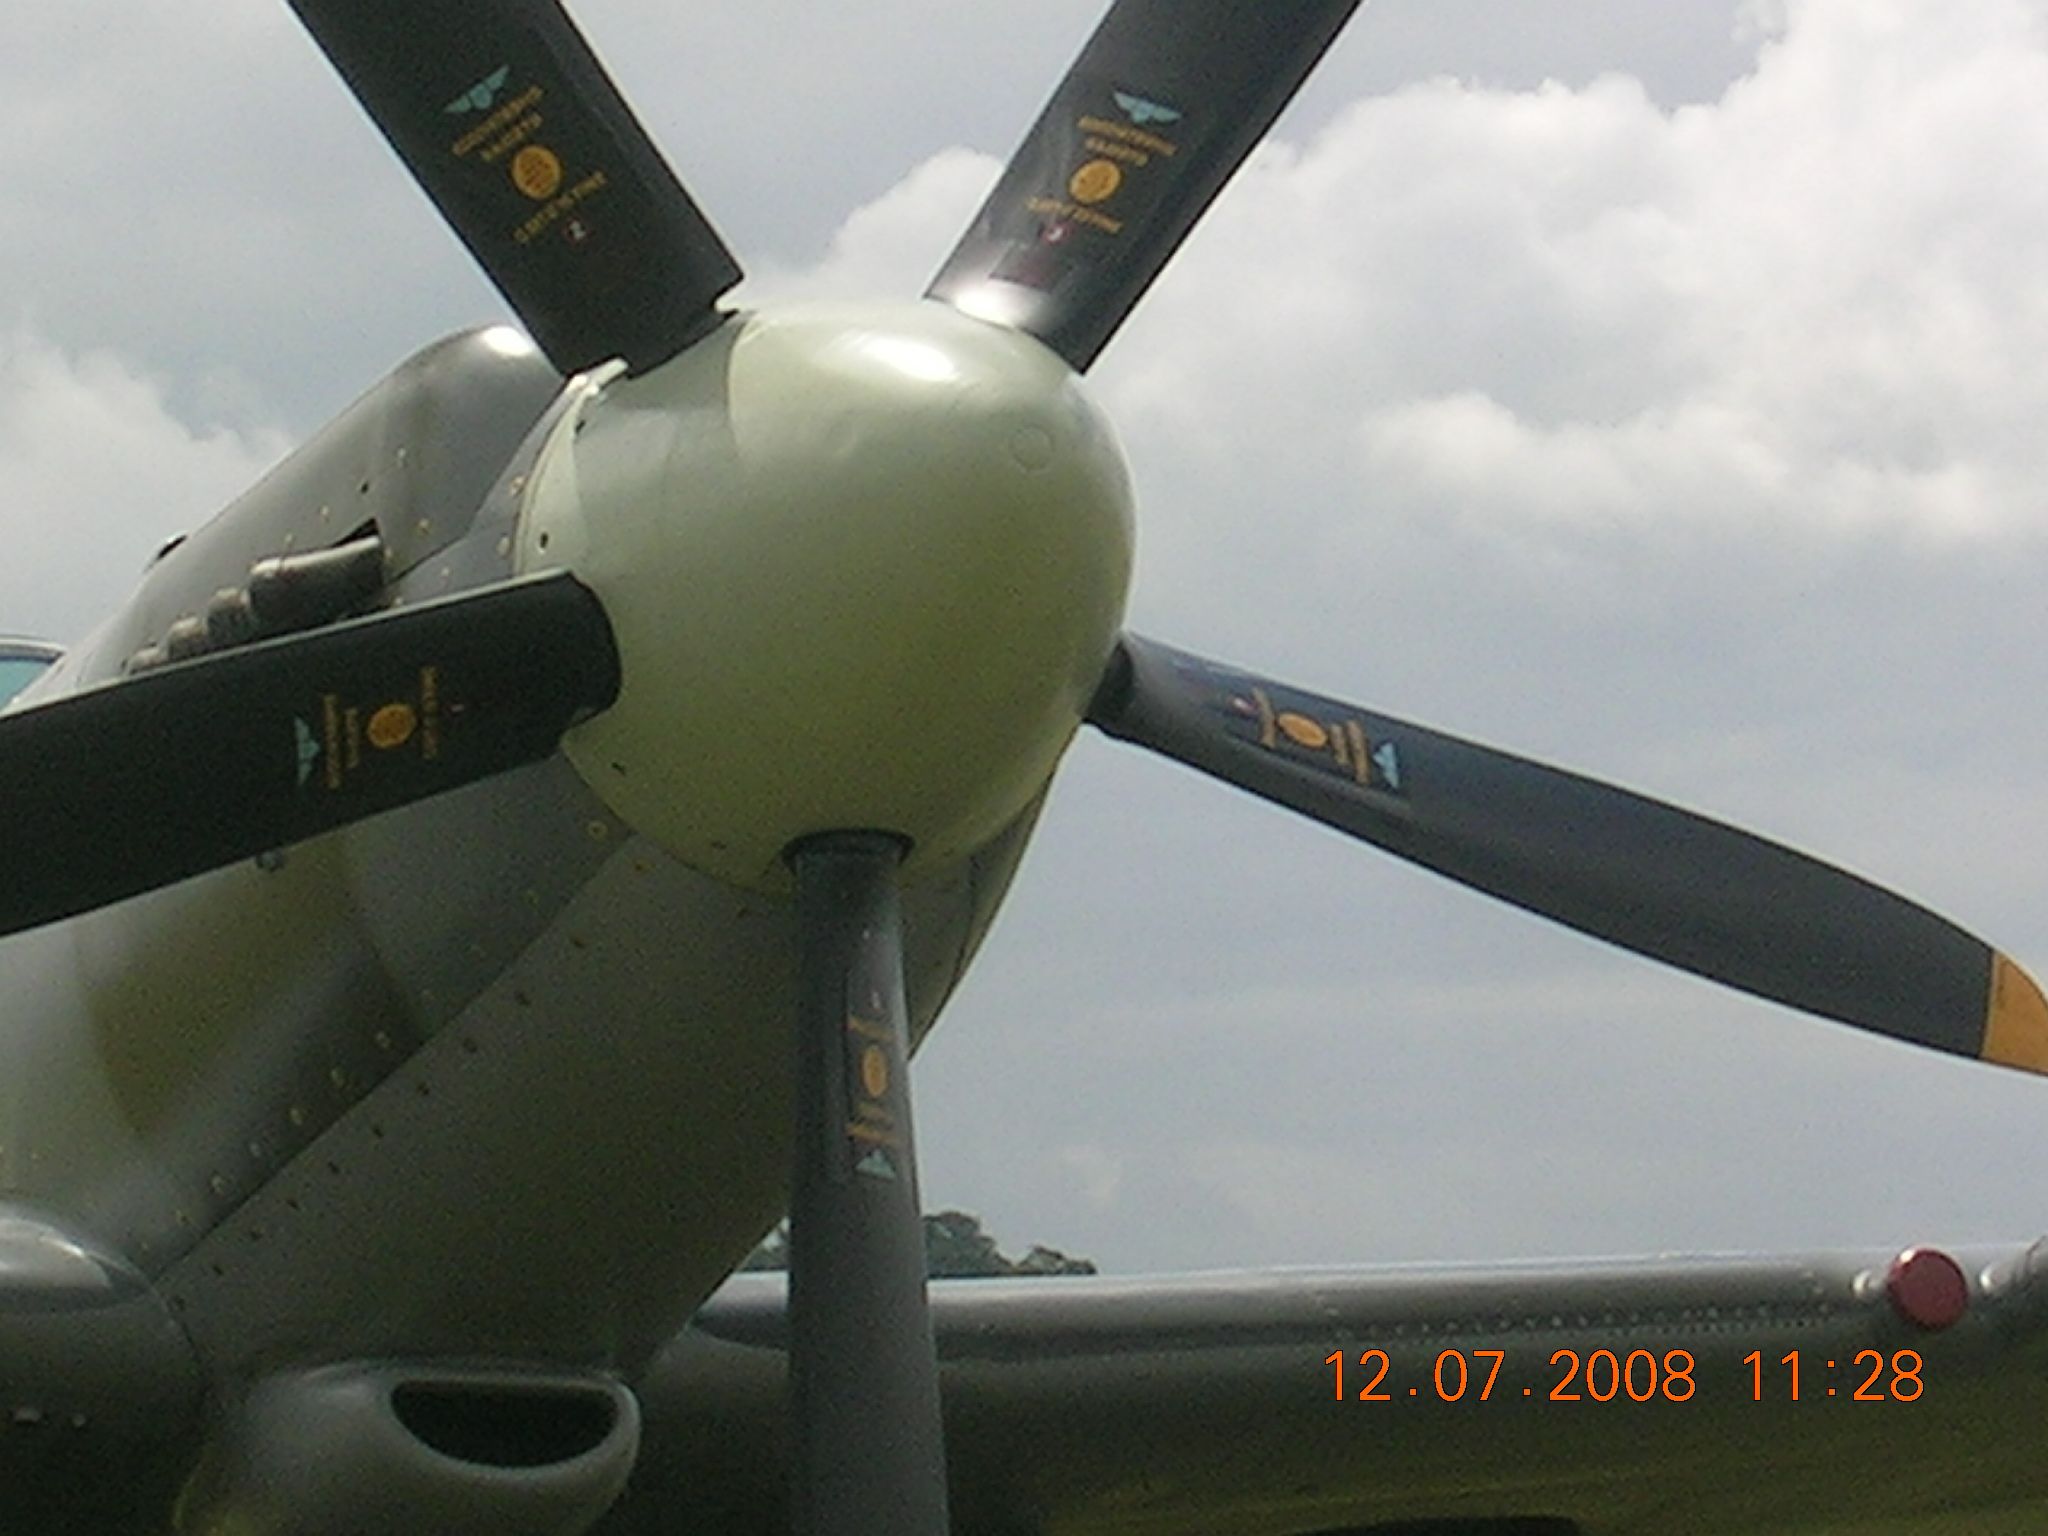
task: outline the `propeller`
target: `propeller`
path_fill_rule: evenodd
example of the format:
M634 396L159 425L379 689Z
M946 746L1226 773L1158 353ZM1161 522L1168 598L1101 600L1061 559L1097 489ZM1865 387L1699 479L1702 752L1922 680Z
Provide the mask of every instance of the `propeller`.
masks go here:
M537 577L215 653L0 716L0 869L34 875L0 882L0 935L37 926L304 839L550 755L571 723L615 700L620 680L610 626L593 594L566 574Z
M552 363L566 375L619 356L637 373L666 360L720 323L714 301L742 277L734 257L670 170L580 33L555 0L289 0L294 10L421 186L506 298Z
M2048 1074L2048 1005L2032 979L2011 960L1952 923L1874 884L1759 837L1628 791L1332 700L1132 636L1124 637L1088 716L1095 726L1506 901L1670 965L1818 1015L1937 1050Z
M1079 371L1088 368L1359 6L1358 0L1118 0L1091 38L1014 156L967 232L927 291L975 316L1015 325L1046 343Z
M881 833L842 833L805 839L788 856L797 884L801 985L797 1040L797 1120L789 1257L793 1528L801 1536L889 1531L909 1536L946 1536L948 1521L940 1400L926 1292L924 1239L912 1137L898 867L904 848Z
M2048 1073L2048 1005L2025 972L1960 928L1853 875L1666 804L1126 636L1088 713L1096 726L1505 900L1699 975L1902 1040ZM0 889L0 934L43 923L288 844L549 755L572 724L618 698L621 670L609 620L592 592L559 573L184 659L168 643L153 670L0 718L0 869L37 873ZM556 367L569 374L617 356L644 373L720 325L716 303L742 276L735 258L676 179L557 0L290 0L315 40ZM793 1518L803 1536L943 1535L948 1526L946 1468L911 1125L898 839L885 830L827 832L792 847L799 968L790 1288ZM1361 3L1357 0L1115 0L927 293L1038 338L1079 371L1089 368Z
M803 992L798 1023L796 1148L791 1215L790 1283L793 1528L804 1536L891 1531L940 1536L948 1529L945 1459L910 1119L897 869L902 847L883 834L844 832L806 840L789 854L797 885ZM1118 0L1039 119L977 219L928 292L969 313L1021 327L1085 370L1349 18L1360 0Z

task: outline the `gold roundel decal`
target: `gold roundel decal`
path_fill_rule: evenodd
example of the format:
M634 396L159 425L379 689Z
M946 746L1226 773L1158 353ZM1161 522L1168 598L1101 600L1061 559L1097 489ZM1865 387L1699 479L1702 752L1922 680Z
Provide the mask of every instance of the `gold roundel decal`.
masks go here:
M1104 202L1117 191L1123 179L1123 172L1115 162L1105 159L1095 159L1085 164L1076 171L1070 181L1069 191L1076 202L1086 205Z
M520 150L514 158L511 167L512 179L519 190L532 200L539 201L552 197L560 187L563 177L562 165L558 157L544 146L532 145Z
M1278 715L1276 723L1289 739L1301 746L1313 750L1324 750L1329 744L1329 733L1321 724L1306 716L1296 713L1289 712Z
M860 1062L862 1085L871 1099L882 1099L886 1094L889 1086L890 1076L886 1054L879 1045L869 1044L863 1050Z
M394 750L406 744L413 736L417 727L417 714L408 704L394 703L377 710L367 723L366 734L372 746L380 750Z

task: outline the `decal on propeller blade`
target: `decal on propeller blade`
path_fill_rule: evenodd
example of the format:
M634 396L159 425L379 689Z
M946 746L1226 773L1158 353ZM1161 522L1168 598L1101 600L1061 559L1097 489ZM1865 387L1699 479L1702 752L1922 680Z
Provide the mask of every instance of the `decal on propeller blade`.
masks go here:
M1009 248L993 267L991 275L998 279L1048 293L1055 291L1074 267L1067 250L1075 231L1070 223L1056 221L1043 227L1035 245L1015 245Z
M1296 744L1312 751L1321 751L1331 746L1333 732L1309 717L1292 711L1278 713L1275 722L1280 732ZM1340 760L1343 754L1341 730L1336 737L1340 744L1337 749Z
M891 1182L896 1181L899 1176L891 1159L882 1149L876 1148L868 1153L855 1164L855 1171L869 1177Z
M428 765L440 759L442 714L439 667L420 668L412 697L392 700L387 693L381 703L367 709L333 692L321 695L318 733L301 718L294 716L296 761L300 788L310 783L315 763L322 765L321 782L329 792L340 792L364 767L366 742L373 756ZM417 746L417 756L405 749Z
M559 190L563 177L563 168L560 160L550 149L540 145L527 145L514 156L511 169L512 180L521 192L534 201L542 201L551 197Z
M1265 687L1246 691L1224 688L1220 707L1211 701L1235 738L1254 742L1266 750L1357 783L1361 787L1392 791L1398 788L1397 778L1380 771L1388 747L1375 747L1360 720L1353 718L1320 719L1298 707L1278 708Z
M297 784L302 790L309 781L314 764L319 760L323 750L321 743L315 736L310 726L302 719L294 717L296 758L297 762Z
M329 694L322 698L323 744L326 789L338 792L343 782L342 735L343 712L337 696Z
M1402 774L1397 747L1391 741L1383 745L1373 754L1372 761L1379 770L1389 788L1399 793L1402 788Z
M1121 91L1117 91L1112 94L1117 105L1134 124L1141 127L1149 123L1171 124L1180 120L1182 113L1170 107Z
M395 750L411 740L418 726L418 714L409 704L393 702L372 714L367 727L367 738L374 748L385 751Z
M1211 667L1191 656L1179 656L1174 659L1175 674L1202 707L1220 718L1228 735L1236 740L1367 789L1392 794L1404 793L1403 764L1395 743L1374 738L1367 718L1336 702L1275 687L1245 674Z
M473 111L488 111L508 80L510 70L509 65L500 67L443 108L445 115L465 115Z
M507 161L511 184L528 202L542 204L508 231L513 245L525 246L613 185L605 169L590 170L566 187L573 163L604 160L607 147L599 131L568 113L550 130L551 144L534 142L550 120L541 107L548 94L542 85L529 85L449 144L449 153L456 159L493 167ZM566 244L579 247L590 241L596 229L587 216L570 217L563 231Z
M514 232L514 242L524 246L588 199L604 191L610 184L605 172L597 171L588 175L567 191L553 198L520 225ZM582 219L570 220L565 234L570 244L581 244L589 238L592 229Z
M890 1074L886 1054L880 1046L870 1043L863 1050L861 1056L861 1078L863 1087L871 1098L879 1100L887 1093L890 1081Z
M1123 181L1123 173L1113 160L1098 158L1088 162L1075 172L1069 183L1069 190L1075 201L1084 204L1092 204L1104 201L1114 195Z
M1057 220L1067 224L1093 229L1110 236L1121 235L1125 221L1116 219L1074 202L1051 197L1036 197L1029 200L1026 205L1028 211L1036 215Z
M1013 256L999 265L993 275L1049 292L1074 264L1070 255L1056 262L1047 259L1046 246L1062 246L1083 231L1114 239L1161 202L1180 143L1138 123L1162 126L1180 120L1181 113L1115 90L1100 82L1076 81L1058 114L1072 126L1064 132L1047 134L1044 149L1018 188L1022 213L1039 222L1035 240L1024 228L1010 234Z
M543 117L534 110L544 98L542 87L530 86L513 99L497 109L486 119L457 138L450 147L450 154L457 159L465 159L480 148L484 150L482 157L486 162L494 162L515 147L540 126Z
M1180 151L1178 142L1150 132L1132 128L1095 114L1080 116L1078 122L1088 148L1098 153L1113 154L1118 152L1113 146L1119 146L1125 151L1137 151L1144 157L1135 163L1150 164L1152 156L1171 158Z
M893 1057L898 1047L878 998L870 1001L871 1017L850 1009L845 1018L844 1050L846 1115L845 1130L854 1160L854 1171L889 1179L898 1177L887 1151L905 1148L904 1117L899 1101L901 1073Z

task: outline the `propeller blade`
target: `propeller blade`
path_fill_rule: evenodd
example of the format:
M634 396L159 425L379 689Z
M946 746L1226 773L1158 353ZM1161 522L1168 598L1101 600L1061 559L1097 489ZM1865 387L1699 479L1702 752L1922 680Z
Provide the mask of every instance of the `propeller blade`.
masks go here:
M948 1529L946 1475L937 1373L926 1291L924 1238L912 1136L898 871L902 845L880 834L846 833L809 838L792 850L802 957L797 1047L797 1133L790 1230L791 1409L794 1432L792 1523L799 1536L866 1536L883 1530L908 1536L944 1536Z
M1674 966L1806 1011L1926 1047L2048 1074L2048 1002L2017 964L1946 920L1856 876L1742 831L1624 790L1312 694L1127 635L1089 715L1109 735L1144 746L1501 899Z
M536 577L206 656L0 716L0 870L0 935L47 923L259 854L548 756L571 723L615 700L620 676L610 626L595 596L566 574Z
M1044 342L1080 371L1088 368L1361 3L1357 0L1117 0L1043 111L962 240L927 291L972 315L1017 326Z
M557 368L566 374L621 356L636 373L664 361L718 324L714 301L742 277L733 255L674 176L578 30L555 0L289 0L304 24L409 169Z

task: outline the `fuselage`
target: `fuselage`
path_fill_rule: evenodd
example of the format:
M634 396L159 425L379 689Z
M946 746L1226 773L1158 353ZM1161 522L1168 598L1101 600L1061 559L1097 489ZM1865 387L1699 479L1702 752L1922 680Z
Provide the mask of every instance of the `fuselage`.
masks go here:
M563 380L510 332L475 332L431 347L381 383L224 513L158 558L124 608L30 688L21 705L103 682L261 558L334 546L373 527L385 542L391 594L410 602L565 563L606 599L624 656L625 696L545 763L0 944L0 1201L54 1213L151 1279L214 1381L242 1381L286 1364L361 1358L504 1358L630 1372L667 1338L781 1212L786 1196L794 937L777 854L792 837L835 826L877 827L906 837L907 982L914 1034L927 1031L988 928L1119 623L1130 569L1129 495L1120 454L1061 364L1029 340L926 305L737 318L666 371Z

